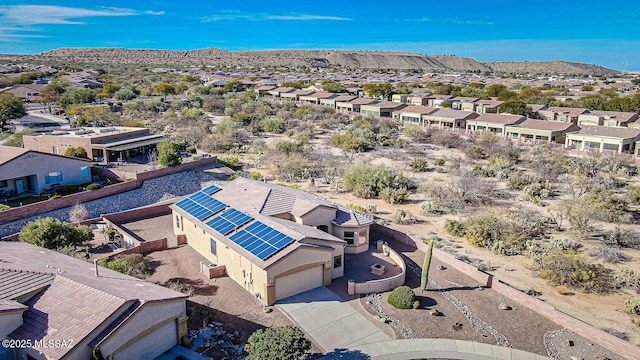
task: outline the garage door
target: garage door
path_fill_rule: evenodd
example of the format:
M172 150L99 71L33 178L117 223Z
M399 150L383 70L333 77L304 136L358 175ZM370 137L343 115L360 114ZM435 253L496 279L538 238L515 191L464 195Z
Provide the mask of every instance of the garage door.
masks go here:
M276 300L279 300L323 285L323 266L319 265L308 269L302 270L292 274L276 278L276 282L275 286Z
M177 325L175 320L173 321L169 321L156 330L141 338L139 340L114 354L114 360L127 359L154 359L177 344Z

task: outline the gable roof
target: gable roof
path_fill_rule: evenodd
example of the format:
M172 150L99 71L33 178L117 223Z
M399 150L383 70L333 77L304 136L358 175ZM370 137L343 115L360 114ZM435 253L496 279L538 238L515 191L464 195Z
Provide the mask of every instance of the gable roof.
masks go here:
M16 301L4 299L0 299L0 313L5 312L12 312L17 310L21 310L23 311L27 309L28 309L28 307Z
M572 116L575 116L586 113L589 113L589 110L585 108L581 108L559 107L548 107L547 109L543 110L538 110L541 111L552 112L558 114L564 114Z
M479 116L479 114L472 112L456 110L451 109L447 108L442 108L432 113L424 116L427 118L446 118L456 120L460 120L464 119L475 118Z
M0 299L12 300L41 290L51 284L55 276L54 274L0 268Z
M640 129L629 128L623 127L614 127L592 126L584 126L579 131L572 133L566 134L569 136L587 136L600 137L622 139L629 139L636 138L640 137Z
M358 105L365 105L377 103L381 100L370 98L357 98L348 102L349 104Z
M506 125L514 124L525 119L525 117L521 115L492 114L483 114L478 117L474 119L470 120L470 122L480 122L497 124Z
M584 116L593 115L607 119L614 119L621 123L629 122L638 118L638 114L631 112L603 111L605 110L592 110L587 114L579 114Z
M519 124L514 125L510 125L506 128L517 128L537 130L550 131L562 131L567 130L577 126L570 122L548 121L546 120L527 119Z
M91 162L91 160L87 159L72 157L67 157L62 155L45 153L39 151L22 148L0 145L0 166L10 162L28 153L36 153L40 155L47 156L55 157L63 159L73 160L80 161Z

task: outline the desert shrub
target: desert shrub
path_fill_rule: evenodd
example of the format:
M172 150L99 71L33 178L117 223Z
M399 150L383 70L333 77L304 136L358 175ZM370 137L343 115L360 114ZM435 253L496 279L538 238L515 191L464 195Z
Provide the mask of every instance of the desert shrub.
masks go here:
M601 259L605 262L612 263L617 263L625 261L626 259L623 253L617 248L601 244L595 247L590 251L590 255Z
M4 204L0 204L0 211L3 211L11 209L12 208L8 205Z
M280 118L270 117L272 118L267 118L261 121L260 124L264 130L266 132L278 134L280 134L284 133L286 129L284 120Z
M254 170L250 172L250 175L251 179L255 180L259 180L262 176L262 173L259 171Z
M426 159L422 158L417 158L413 160L412 160L410 164L409 165L414 172L424 172L428 170L428 163Z
M405 188L400 188L396 189L389 187L382 189L379 195L380 199L381 199L390 204L399 204L403 202L407 199L409 195L409 191Z
M615 278L616 282L619 286L629 287L635 289L640 293L640 273L636 272L628 266L624 266L621 271Z
M483 159L487 157L487 154L485 150L480 146L473 144L475 145L469 145L465 151L465 152L468 157L472 159Z
M460 147L462 142L459 136L451 131L444 130L442 131L435 131L430 134L430 139L433 144L441 146L448 148L456 148Z
M637 205L640 205L640 186L630 186L627 191L627 196L631 202Z
M437 166L444 166L446 162L447 161L443 158L439 157L434 160L434 164Z
M362 206L354 204L348 203L347 202L346 206L355 210L358 211L365 213L369 213L368 209Z
M489 162L486 166L482 167L477 167L476 170L483 176L488 177L507 178L510 174L512 170L513 164L511 160L504 156L500 155L491 155Z
M486 214L468 218L464 223L465 234L464 235L466 240L472 245L480 247L488 247L492 244L498 242L501 238L500 230L502 230L501 221L495 214L489 213Z
M241 162L239 157L237 154L233 154L231 155L230 155L219 158L219 162L230 168L235 169L239 168L241 166Z
M86 188L87 191L91 191L99 189L103 187L103 185L95 183L89 184Z
M336 135L331 138L331 144L336 147L348 151L365 151L371 147L371 143L367 139L357 136L352 133L345 133Z
M627 333L613 328L605 327L600 329L623 340L628 341L629 338Z
M598 191L598 192L586 194L582 200L583 205L589 212L594 219L610 222L624 222L628 221L629 215L628 213L629 207L627 200L619 196L614 194L610 191Z
M351 166L346 172L344 176L344 186L356 196L364 198L374 198L379 196L384 189L388 188L396 190L403 189L408 190L415 189L415 184L409 179L392 171L380 166L374 166L365 164ZM401 196L401 194L394 194Z
M591 262L585 255L577 254L570 252L564 252L560 250L555 250L539 256L534 259L534 268L540 277L547 280L553 285L562 285L570 288L589 293L597 293L604 294L612 292L616 288L616 284L613 278L611 270L606 268L602 265Z
M465 235L465 225L462 223L456 220L446 219L445 222L445 231L451 235L461 237Z
M534 183L540 183L546 180L535 176L529 175L524 172L518 171L520 172L515 172L510 175L508 180L508 184L510 188L518 190L524 190L528 186Z
M139 278L143 279L152 274L154 271L150 261L139 254L129 254L125 255L119 256L112 260L105 258L99 259L99 264L102 266L110 269L116 271Z
M188 284L182 283L178 281L167 281L167 282L160 284L160 285L170 289L184 294L190 297L194 295L195 293L195 288L192 286Z
M406 286L400 286L393 290L390 294L388 298L387 302L394 307L400 309L411 309L415 301L415 293L410 287Z
M286 326L262 329L255 331L249 338L244 350L248 353L247 360L267 360L271 359L294 360L300 359L311 347L311 342L305 337L305 333L300 328L288 325Z
M624 305L625 307L625 313L626 313L634 315L640 315L640 297L636 298L625 301Z
M39 218L26 224L22 229L19 236L20 241L49 249L54 249L76 246L93 239L94 235L90 227L83 225L75 226L51 217Z

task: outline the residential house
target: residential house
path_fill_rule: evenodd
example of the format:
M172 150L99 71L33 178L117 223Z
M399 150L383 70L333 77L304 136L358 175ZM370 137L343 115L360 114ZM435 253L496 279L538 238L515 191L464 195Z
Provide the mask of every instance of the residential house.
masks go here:
M393 94L392 97L392 102L401 103L408 103L410 96L411 95L403 94Z
M578 115L577 125L582 126L605 126L626 127L628 124L638 120L638 114L631 112L618 112L612 111L592 110L587 113Z
M368 105L372 105L376 104L380 102L380 100L369 98L357 98L350 101L336 101L336 110L340 112L350 112L361 113L361 106Z
M320 99L319 101L320 105L330 107L335 109L336 107L336 103L341 102L347 102L355 99L358 97L348 94L343 94L339 93L336 97Z
M422 95L413 95L409 97L407 102L409 105L422 106L427 106L428 104L429 99L429 95L424 94Z
M316 92L313 90L295 90L291 92L281 93L280 94L280 98L285 99L298 102L302 96L308 96Z
M580 115L589 113L589 110L584 108L553 107L549 107L543 110L538 110L538 113L543 120L553 121L570 122L577 124L578 118Z
M456 129L462 130L466 128L466 121L474 119L481 115L473 112L453 110L444 108L446 109L440 109L430 114L423 116L423 122L425 127L443 129L457 130Z
M442 103L446 102L450 103L450 99L454 98L452 97L454 96L446 95L441 95L435 94L429 96L426 105L430 107L443 107Z
M5 146L0 145L0 193L4 195L20 194L28 192L39 194L55 186L85 184L90 183L92 179L90 168L90 161L86 159L71 158L27 149Z
M91 159L98 162L106 163L119 161L136 156L145 156L154 149L156 145L165 138L161 135L151 134L149 129L128 127L106 127L102 128L90 127L85 128L53 131L47 134L27 135L23 136L24 148L51 154L64 154L69 147L83 147Z
M467 132L486 131L492 132L504 137L506 134L505 127L511 125L516 125L526 120L526 117L519 115L510 115L488 114L483 114L474 119L466 120L466 128Z
M539 119L543 117L539 114L539 111L548 109L546 105L538 104L527 104L527 106L531 111L532 113L530 118Z
M475 110L476 103L480 99L471 97L455 97L451 99L450 98L451 108L455 110L474 112Z
M46 87L46 85L40 84L18 84L2 89L0 89L0 93L10 93L17 97L21 98L27 102L38 102L41 98L40 94Z
M438 110L437 108L433 108L419 105L417 106L413 105L404 108L393 112L393 118L398 119L406 123L415 124L422 126L424 126L423 117L424 115L428 115Z
M319 91L318 91L311 94L303 96L299 96L298 100L302 103L312 104L315 105L319 105L321 99L330 99L335 98L339 96L339 94L335 93Z
M0 242L0 339L12 339L32 343L29 347L20 347L8 350L0 348L0 356L4 359L57 359L82 360L91 359L96 354L105 359L153 359L180 343L181 337L187 335L186 295L172 290L53 251L22 242ZM43 346L36 344L35 340L43 342Z
M501 105L505 102L497 100L496 100L478 100L475 104L475 111L479 114L498 114L500 105Z
M261 96L271 93L269 92L277 88L276 86L268 85L263 85L258 87L257 86L256 90L259 96Z
M296 89L292 87L277 87L277 88L267 91L267 93L274 97L280 97L285 93L292 93L297 90Z
M394 111L400 110L408 106L406 104L396 103L388 101L381 101L379 102L365 105L361 105L360 109L360 113L364 116L379 117L387 117L391 118Z
M512 125L508 125L505 127L506 137L514 141L530 144L545 143L549 144L553 143L564 144L565 140L565 135L570 132L574 132L580 130L578 126L572 123L550 121L531 119L527 119L519 124Z
M188 244L210 261L213 266L224 267L226 274L265 304L269 305L284 298L321 286L330 284L332 280L343 276L344 270L345 253L359 253L369 250L369 228L373 221L372 217L301 191L285 187L242 178L238 178L221 188L211 186L198 192L171 206L175 220L174 231L177 236L185 235Z
M620 153L629 153L633 154L635 150L634 147L636 142L640 140L640 129L627 128L623 127L612 127L586 126L575 132L566 134L565 147L578 149L582 151L611 152Z

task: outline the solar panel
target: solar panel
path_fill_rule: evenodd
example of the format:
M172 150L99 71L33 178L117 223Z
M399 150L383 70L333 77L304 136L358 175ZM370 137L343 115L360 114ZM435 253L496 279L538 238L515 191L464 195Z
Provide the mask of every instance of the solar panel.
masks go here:
M246 214L235 209L231 208L220 215L214 218L205 224L214 230L223 235L225 235L254 219L252 217Z
M296 240L276 230L261 222L256 221L245 228L230 236L231 240L251 253L262 260L265 260Z
M221 190L220 188L214 185L212 185L202 190L201 191L208 195L211 195Z
M227 205L213 198L202 191L198 191L187 198L182 200L175 205L199 220L203 220L208 217L222 210L227 207Z

